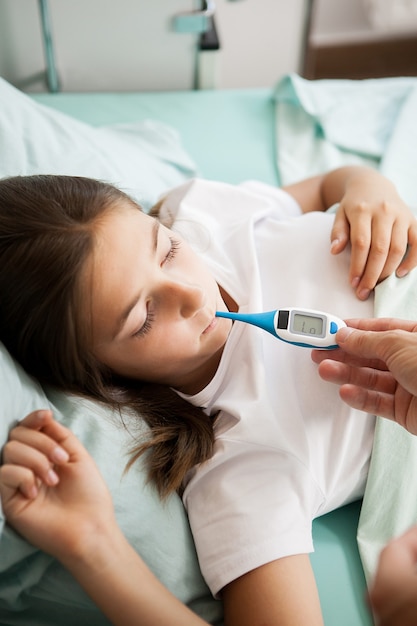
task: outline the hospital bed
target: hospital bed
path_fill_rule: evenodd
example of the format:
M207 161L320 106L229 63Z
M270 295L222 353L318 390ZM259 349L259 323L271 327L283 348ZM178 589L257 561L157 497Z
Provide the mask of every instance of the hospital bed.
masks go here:
M278 186L342 164L359 162L381 167L388 152L390 160L386 166L410 202L415 202L414 190L408 183L415 159L411 138L405 142L405 162L396 160L393 150L401 114L416 88L415 79L391 79L358 83L343 81L306 81L297 76L287 76L273 89L225 91L185 91L161 93L49 93L27 96L0 80L0 176L38 171L95 176L119 184L148 208L166 188L194 175L235 183L254 178ZM0 351L1 443L5 441L9 427L30 410L50 404L59 418L72 428L94 455L112 491L119 523L147 563L174 593L214 624L222 624L220 603L212 599L200 576L185 514L176 495L162 505L144 478L143 468L138 464L121 480L126 459L124 452L129 437L102 408L41 388L26 376L1 347ZM32 548L0 520L0 623L10 626L96 625L108 624L71 577L50 557ZM315 552L310 556L316 577L326 626L370 626L373 622L365 602L366 584L356 538L361 502L354 502L313 522Z

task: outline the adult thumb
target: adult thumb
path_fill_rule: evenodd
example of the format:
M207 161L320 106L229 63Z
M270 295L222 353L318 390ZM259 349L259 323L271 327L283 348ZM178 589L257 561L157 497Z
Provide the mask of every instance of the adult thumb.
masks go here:
M380 343L380 333L372 331L367 331L361 330L347 326L340 329L336 335L336 341L340 348L351 354L364 358L372 359L380 357L378 346Z

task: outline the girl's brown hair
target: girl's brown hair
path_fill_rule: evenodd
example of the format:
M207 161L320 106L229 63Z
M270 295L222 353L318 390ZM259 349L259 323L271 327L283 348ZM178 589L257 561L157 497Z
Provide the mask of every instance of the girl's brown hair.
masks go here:
M212 420L200 409L191 405L166 386L117 378L95 358L91 348L86 287L83 281L83 270L94 246L96 224L102 215L125 202L140 208L132 199L112 185L83 177L42 175L0 179L0 339L12 355L28 372L43 384L100 401L118 410L127 409L146 421L150 428L149 436L135 444L129 465L146 451L148 474L162 496L180 488L188 469L212 456L214 438Z

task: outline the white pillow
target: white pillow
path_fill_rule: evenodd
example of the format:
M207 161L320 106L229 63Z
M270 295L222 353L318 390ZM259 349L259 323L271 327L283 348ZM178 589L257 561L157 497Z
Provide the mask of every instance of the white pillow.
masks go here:
M148 120L134 124L122 124L103 127L94 127L36 102L0 78L0 177L33 174L58 174L87 176L115 184L148 209L166 189L180 184L196 173L195 165L181 145L177 131L159 122Z

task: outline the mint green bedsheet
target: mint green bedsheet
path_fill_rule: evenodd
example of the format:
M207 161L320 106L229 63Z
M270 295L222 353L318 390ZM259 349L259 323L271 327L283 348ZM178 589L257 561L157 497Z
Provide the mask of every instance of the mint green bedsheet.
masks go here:
M156 93L68 94L41 94L33 96L35 100L94 125L101 125L150 119L164 122L179 130L184 147L198 165L200 175L206 178L236 183L250 178L277 185L277 170L275 164L275 141L274 130L275 109L271 91L266 89L234 91L201 91Z
M341 165L353 163L366 164L377 168L394 181L402 196L417 214L417 187L416 183L417 161L417 78L398 78L358 81L340 80L306 81L297 76L288 76L279 83L275 92L276 110L277 165L283 184ZM369 475L359 521L358 540L361 557L367 580L374 575L380 551L389 540L417 522L417 438L390 421L378 418ZM417 269L401 280L392 275L377 287L375 297L375 316L417 320Z
M251 178L278 185L282 179L277 162L281 158L279 136L276 142L276 100L274 91L265 89L251 90L159 93L74 94L70 93L33 95L35 100L94 125L137 121L149 118L170 124L179 131L185 148L196 163L200 176L235 183ZM372 622L364 601L365 580L356 543L356 531L360 510L360 503L354 503L314 521L313 526L315 552L311 558L318 585L326 626L370 626ZM304 165L300 159L300 177L304 177Z

